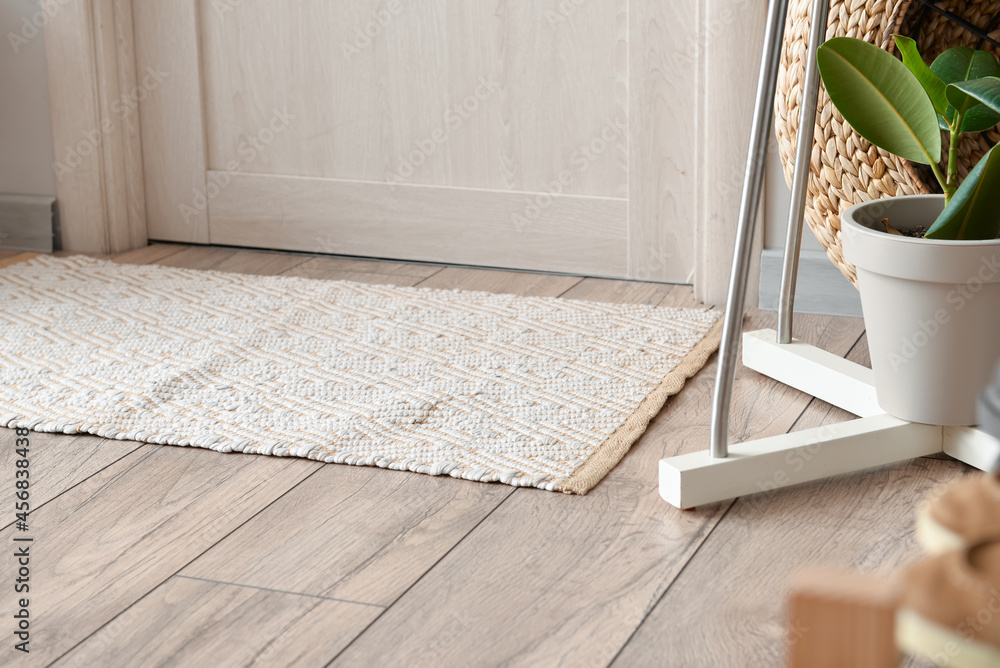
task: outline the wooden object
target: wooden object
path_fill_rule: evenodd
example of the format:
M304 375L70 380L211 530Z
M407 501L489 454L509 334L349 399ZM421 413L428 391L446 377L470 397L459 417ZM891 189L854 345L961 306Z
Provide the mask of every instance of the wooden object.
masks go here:
M717 151L718 142L700 147L702 139L693 127L700 115L694 114L689 102L699 95L700 59L708 55L698 51L678 53L682 48L696 49L701 8L698 3L655 0L628 0L628 76L629 142L628 218L629 222L628 277L639 280L691 282L676 276L696 270L694 257L685 257L694 247L698 219L696 189L699 180L697 166L702 152ZM725 273L721 266L715 270Z
M695 282L698 295L709 303L722 303L731 255L731 221L739 202L738 173L752 94L749 80L758 44L727 35L758 34L765 7L742 0L712 0L700 6L678 0L507 6L501 11L451 1L418 13L403 3L305 3L292 9L277 5L185 0L81 0L62 7L49 21L47 46L57 162L78 161L59 181L64 248L99 255L141 247L149 239L190 243L216 242L345 253L367 244L366 254L574 272L654 281ZM285 225L281 207L261 222L252 208L216 199L229 188L220 177L252 174L315 179L304 194L278 188L281 206L299 210L301 226L264 232L261 226ZM331 181L369 192L347 231ZM376 197L387 184L423 190L415 196ZM432 227L426 236L406 220L411 214ZM223 220L216 240L212 202ZM454 110L472 97L473 112ZM469 189L463 197L439 189ZM86 145L96 128L98 147ZM416 61L441 65L414 69Z
M814 569L800 573L794 582L788 610L789 650L788 668L895 668L899 654L894 642L895 614L898 596L892 585L885 578L844 573L829 569Z

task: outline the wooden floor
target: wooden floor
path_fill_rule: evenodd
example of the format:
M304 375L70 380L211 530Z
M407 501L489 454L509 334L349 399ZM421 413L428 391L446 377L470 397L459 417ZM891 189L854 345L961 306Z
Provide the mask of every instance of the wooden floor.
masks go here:
M32 651L26 658L13 652L11 613L17 600L8 582L1 583L0 665L117 666L498 666L780 666L786 649L783 607L789 578L801 566L822 564L884 572L919 555L913 536L914 507L935 485L965 475L967 467L938 457L681 512L665 504L657 493L659 459L707 447L714 360L668 405L618 467L585 497L391 471L64 435L32 434ZM456 288L605 301L671 305L694 304L689 287L548 275L156 244L115 258L123 262L441 288ZM749 439L849 419L849 415L743 368L739 371L732 415L734 438ZM797 337L862 363L867 355L861 320L803 315L797 319ZM0 499L5 499L3 554L13 553L14 431L0 428ZM750 312L746 328L774 327L774 314ZM13 560L0 560L0 578L12 578Z

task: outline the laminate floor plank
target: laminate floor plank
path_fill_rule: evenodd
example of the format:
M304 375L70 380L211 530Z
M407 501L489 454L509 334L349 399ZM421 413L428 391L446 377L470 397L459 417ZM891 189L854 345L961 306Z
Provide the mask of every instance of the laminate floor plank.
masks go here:
M646 283L618 280L591 278L585 278L559 296L569 299L576 299L614 303L626 303L656 305L660 304L673 290L676 286L672 284Z
M172 254L159 260L155 263L163 266L207 270L216 270L222 263L236 255L237 251L232 249L202 246L190 246L177 253Z
M129 251L108 256L108 259L118 263L129 264L152 264L159 263L166 258L186 250L193 247L187 245L181 244L151 243L150 245Z
M37 621L33 624L31 652L23 660L24 665L45 665L77 645L316 470L321 464L301 459L225 454L192 448L145 445L31 513L31 591L29 595ZM0 610L14 610L18 595L11 586L0 589ZM0 541L12 546L13 529L0 531Z
M388 606L514 491L511 487L493 484L475 483L411 473L329 464L184 569L181 574L221 581Z
M714 362L689 382L687 388L670 402L643 437L610 475L585 497L562 496L526 489L515 492L391 607L335 660L333 665L417 665L429 646L437 646L437 665L608 665L718 522L731 502L702 507L692 512L675 511L658 496L658 459L707 447ZM808 397L741 367L734 413L738 428L756 435L787 432L810 401ZM808 331L801 337L844 355L861 335L861 323L807 315L800 320ZM751 314L748 327L772 326L773 314ZM579 290L577 298L601 299L600 292L588 296ZM689 297L684 289L674 295L679 301ZM383 641L388 634L400 641L389 644ZM757 406L752 413L744 404Z
M786 638L785 605L791 576L805 567L828 565L842 569L889 574L899 566L921 555L912 534L917 503L936 486L964 476L967 467L955 461L926 458L740 499L706 541L615 662L614 666L785 666Z
M362 283L401 286L412 286L441 271L441 267L435 267L416 265L404 265L397 263L365 262L353 260L342 260L338 258L313 258L284 272L283 275L328 280L341 280Z
M155 263L177 267L259 275L276 275L281 274L309 260L308 256L303 255L237 250L223 250L212 248L192 248L168 257Z
M17 251L7 255L0 257L0 269L8 266L10 266L30 259L40 254L34 253Z
M730 666L785 666L788 643L804 637L808 629L793 629L790 641L784 610L792 576L801 569L814 566L833 566L839 569L883 574L887 577L900 566L921 556L913 535L916 505L936 486L968 475L970 468L950 459L923 458L908 462L738 499L619 655L613 666L701 667ZM795 431L856 419L852 414L814 399L795 426ZM867 344L863 337L846 357L858 363L868 364ZM810 466L806 455L788 464L795 467ZM926 665L911 661L908 666Z
M173 576L54 664L62 668L93 666L209 666L216 668L263 666L308 667L322 665L323 657L337 652L381 612L381 608L333 600Z
M36 509L55 498L67 490L136 450L143 444L137 442L110 440L88 435L72 435L32 432L28 436L28 473L30 500L30 508ZM21 469L16 463L22 459L17 451L19 438L14 429L0 428L0 499L14 499L16 481L25 477L14 477ZM9 526L14 520L13 512L0 515L0 529Z
M73 251L67 250L56 250L51 253L52 256L65 258L78 255L82 255L93 258L100 259L106 259L110 258L110 255L105 253Z
M705 305L697 299L692 286L688 285L675 285L665 297L658 304L658 306L663 306L691 308L704 308Z
M417 284L418 287L450 290L454 289L535 296L559 296L582 281L582 277L547 274L538 274L497 270L448 267Z
M367 260L341 257L320 256L312 257L291 272L295 275L319 278L343 278L343 280L355 280L347 277L354 274L367 275L384 275L425 279L441 271L444 267L436 265L376 260Z

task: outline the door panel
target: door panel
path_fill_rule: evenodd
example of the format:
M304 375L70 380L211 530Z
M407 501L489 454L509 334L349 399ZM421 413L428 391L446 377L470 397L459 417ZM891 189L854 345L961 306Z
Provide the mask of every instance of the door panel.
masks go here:
M206 156L200 69L197 0L133 1L133 12L137 74L140 80L150 72L157 73L159 84L144 87L139 109L147 215L148 239L208 244L210 240L205 190Z
M625 82L625 0L582 3L569 26L552 25L533 2L510 2L342 0L245 0L232 11L220 14L214 2L201 3L205 105L209 138L209 169L224 169L243 139L265 128L277 110L287 111L294 119L248 167L254 173L374 181L399 180L405 183L518 191L542 191L609 122L619 128L611 146L594 157L567 189L566 193L623 198L627 192L627 168Z
M209 203L213 243L296 250L320 252L514 268L542 267L550 271L605 275L626 275L627 203L624 199L553 196L535 220L525 216L522 224L511 224L511 212L525 212L525 195L501 191L412 186L316 178L239 174ZM209 181L227 182L228 174L209 172Z
M568 272L682 282L690 277L693 253L693 188L695 117L683 104L695 82L695 59L678 59L679 47L670 40L697 29L674 20L694 13L686 0L491 0L136 0L135 23L138 68L163 66L172 73L140 106L151 238Z

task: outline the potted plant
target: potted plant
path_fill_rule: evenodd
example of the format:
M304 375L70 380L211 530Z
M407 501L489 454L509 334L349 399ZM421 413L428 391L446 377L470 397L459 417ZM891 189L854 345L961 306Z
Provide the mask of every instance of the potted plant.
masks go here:
M911 39L896 35L895 42L903 60L863 40L841 37L829 40L818 49L819 68L831 100L855 131L874 145L910 161L930 166L944 194L893 197L862 203L843 212L841 229L844 257L856 267L879 404L886 412L907 421L941 425L974 425L976 399L989 380L994 361L1000 357L1000 154L994 148L960 181L957 148L963 133L985 131L1000 122L1000 63L989 53L959 46L943 53L928 67ZM942 129L948 138L946 159L942 159Z

